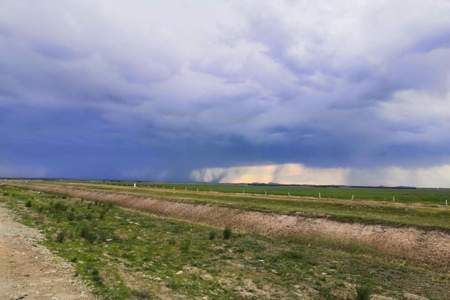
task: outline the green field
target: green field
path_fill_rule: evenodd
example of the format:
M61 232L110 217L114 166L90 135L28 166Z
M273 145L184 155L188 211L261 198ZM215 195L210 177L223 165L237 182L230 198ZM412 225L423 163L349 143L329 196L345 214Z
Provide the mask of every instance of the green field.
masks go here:
M117 191L141 195L157 199L172 201L214 205L250 210L288 214L299 214L312 217L324 217L343 222L356 222L370 224L381 224L393 226L414 226L419 228L432 230L437 229L450 233L450 208L443 206L438 206L428 203L423 203L424 206L408 203L399 202L361 201L346 201L330 199L304 199L300 197L277 196L273 197L257 194L215 193L191 191L179 185L177 190L169 185L156 188L152 186L141 186L137 188L127 185L88 183L55 182L51 184L71 186L79 188L96 189L111 191Z
M435 299L449 299L450 278L448 273L434 267L390 257L359 245L344 250L327 241L318 239L310 240L265 237L252 234L225 234L223 228L216 228L160 218L146 214L96 202L79 200L62 195L38 192L12 187L0 186L0 203L13 210L24 224L36 227L43 231L46 237L44 244L55 253L74 263L78 275L88 282L96 294L106 299L153 299L157 298L220 299L308 299L368 299L368 294L379 294L401 298L405 291Z
M286 195L312 197L319 197L319 193L322 198L352 199L352 195L356 199L365 199L391 201L395 198L395 201L405 203L426 203L444 205L446 199L450 205L450 189L444 188L376 188L369 187L365 188L361 187L356 188L346 187L311 187L280 185L264 185L230 184L206 184L184 183L160 183L138 182L138 186L146 187L163 188L182 190L186 189L192 191L214 191L228 193L242 193L259 194L280 195ZM115 182L111 181L96 182L99 183L130 186L134 183L130 181Z

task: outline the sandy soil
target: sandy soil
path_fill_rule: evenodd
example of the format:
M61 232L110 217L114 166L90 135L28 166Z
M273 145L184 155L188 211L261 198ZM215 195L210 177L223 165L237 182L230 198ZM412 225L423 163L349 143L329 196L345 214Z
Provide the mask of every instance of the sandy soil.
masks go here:
M201 223L219 227L230 226L234 230L250 232L267 235L288 236L317 236L346 242L357 241L384 252L411 259L428 263L432 263L450 271L450 235L439 231L427 231L409 227L398 228L381 225L370 225L338 222L322 218L308 218L308 217L257 212L209 205L200 205L159 200L137 195L118 192L112 192L63 186L37 185L28 185L27 187L36 190L61 193L80 198L113 203L121 206L148 212L161 216L175 218L196 223Z
M71 265L60 258L55 256L46 248L37 243L44 237L36 230L15 222L11 212L0 205L0 298L5 300L12 299L17 300L22 299L26 300L31 299L43 300L54 299L62 299L66 300L77 299L95 299L88 290L78 279L73 276L74 271Z

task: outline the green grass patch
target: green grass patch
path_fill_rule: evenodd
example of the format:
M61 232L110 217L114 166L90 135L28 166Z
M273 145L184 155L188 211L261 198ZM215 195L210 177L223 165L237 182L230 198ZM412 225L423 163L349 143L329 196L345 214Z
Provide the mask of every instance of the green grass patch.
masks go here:
M423 203L444 205L446 199L450 201L450 189L446 188L413 188L359 187L307 186L284 185L244 184L206 184L184 183L165 183L139 182L137 187L145 187L169 189L192 191L214 191L226 193L239 193L269 195L284 195L314 197L319 197L319 193L322 198L353 199L366 199L386 201L394 201L404 203ZM91 181L89 182L131 187L134 183L123 181Z
M364 296L364 287L373 287L372 293L397 296L406 291L437 299L447 299L450 280L448 274L424 265L419 265L375 253L363 251L356 246L354 251L331 245L326 241L310 239L301 240L275 239L249 234L241 234L229 231L226 238L226 229L214 228L154 217L149 215L95 202L81 201L58 195L12 188L0 187L0 201L17 213L23 223L36 227L43 231L46 237L44 244L58 255L73 263L78 274L91 286L95 293L107 299L152 299L160 296L198 298L206 296L211 299L273 298L286 299L299 299L303 293L318 299L345 299L344 295Z

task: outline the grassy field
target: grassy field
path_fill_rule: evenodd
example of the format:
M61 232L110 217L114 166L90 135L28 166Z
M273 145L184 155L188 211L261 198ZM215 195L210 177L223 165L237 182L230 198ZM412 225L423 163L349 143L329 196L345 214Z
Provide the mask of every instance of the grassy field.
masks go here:
M45 246L74 264L79 275L90 284L96 293L107 299L152 299L160 297L211 299L241 299L245 298L306 299L368 299L369 294L381 294L399 297L406 291L435 299L449 299L450 276L446 273L425 265L397 259L368 250L357 245L345 251L319 239L307 240L274 239L250 234L237 234L232 231L159 218L145 214L95 202L81 201L56 194L42 193L10 187L1 187L0 201L15 212L23 223L41 229L46 235Z
M450 205L450 189L444 188L369 188L357 187L359 188L345 187L312 187L281 185L258 185L236 184L205 184L183 183L161 183L139 182L138 185L144 187L162 188L171 189L197 191L214 191L226 193L245 193L256 194L285 195L313 197L319 197L319 193L322 198L353 199L365 199L389 201L394 200L403 203L427 203L444 205L447 199ZM122 182L104 181L99 183L112 184L116 185L131 186L133 182Z
M163 200L194 203L224 206L242 209L289 214L300 214L313 217L323 217L344 222L356 222L368 224L381 224L393 226L412 226L428 230L436 229L450 233L450 211L448 207L426 204L422 206L414 204L393 202L351 200L319 199L304 199L300 197L277 196L273 197L255 194L245 194L188 191L184 189L169 189L149 187L137 187L107 184L81 183L57 182L52 184L71 186L92 189L99 189L109 191L118 191L136 194Z

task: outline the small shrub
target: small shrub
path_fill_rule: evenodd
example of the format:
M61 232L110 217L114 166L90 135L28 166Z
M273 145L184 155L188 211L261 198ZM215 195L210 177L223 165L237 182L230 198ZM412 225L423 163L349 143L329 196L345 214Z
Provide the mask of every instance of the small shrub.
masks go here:
M180 250L184 253L188 252L190 248L191 244L191 240L185 240L181 243L180 248Z
M102 209L99 214L99 219L104 219L104 218L108 211L107 207L106 209Z
M98 284L102 284L103 282L103 281L98 270L99 269L93 268L90 270L90 274L93 281Z
M110 232L103 230L97 230L96 235L96 239L99 241L106 241L110 239L112 239L112 234Z
M64 204L61 202L55 202L53 206L54 210L58 211L62 211L66 210L66 208L65 204Z
M82 226L80 232L80 236L86 240L87 241L91 243L95 242L96 238L96 236L88 226Z
M208 236L209 240L214 240L216 237L216 233L212 231L210 232L209 233L209 238Z
M283 256L288 259L296 260L300 260L304 258L304 257L301 253L294 251L289 251L285 252Z
M75 215L73 211L68 211L66 215L68 220L71 221L73 221L75 219Z
M369 287L365 286L361 286L357 288L357 300L369 300L370 298L371 293L371 289Z
M131 293L135 298L140 300L140 299L144 300L145 299L152 299L152 298L151 294L146 291L142 290L133 290Z
M50 202L48 210L53 213L55 214L59 214L59 212L64 211L67 209L66 205L60 202L56 201L51 201L53 202Z
M25 204L25 206L29 208L33 206L32 205L31 200L27 200Z
M232 235L232 230L228 227L226 227L223 231L223 238L226 240L230 239Z
M65 239L65 231L63 230L58 230L55 235L55 241L59 243L63 243Z

